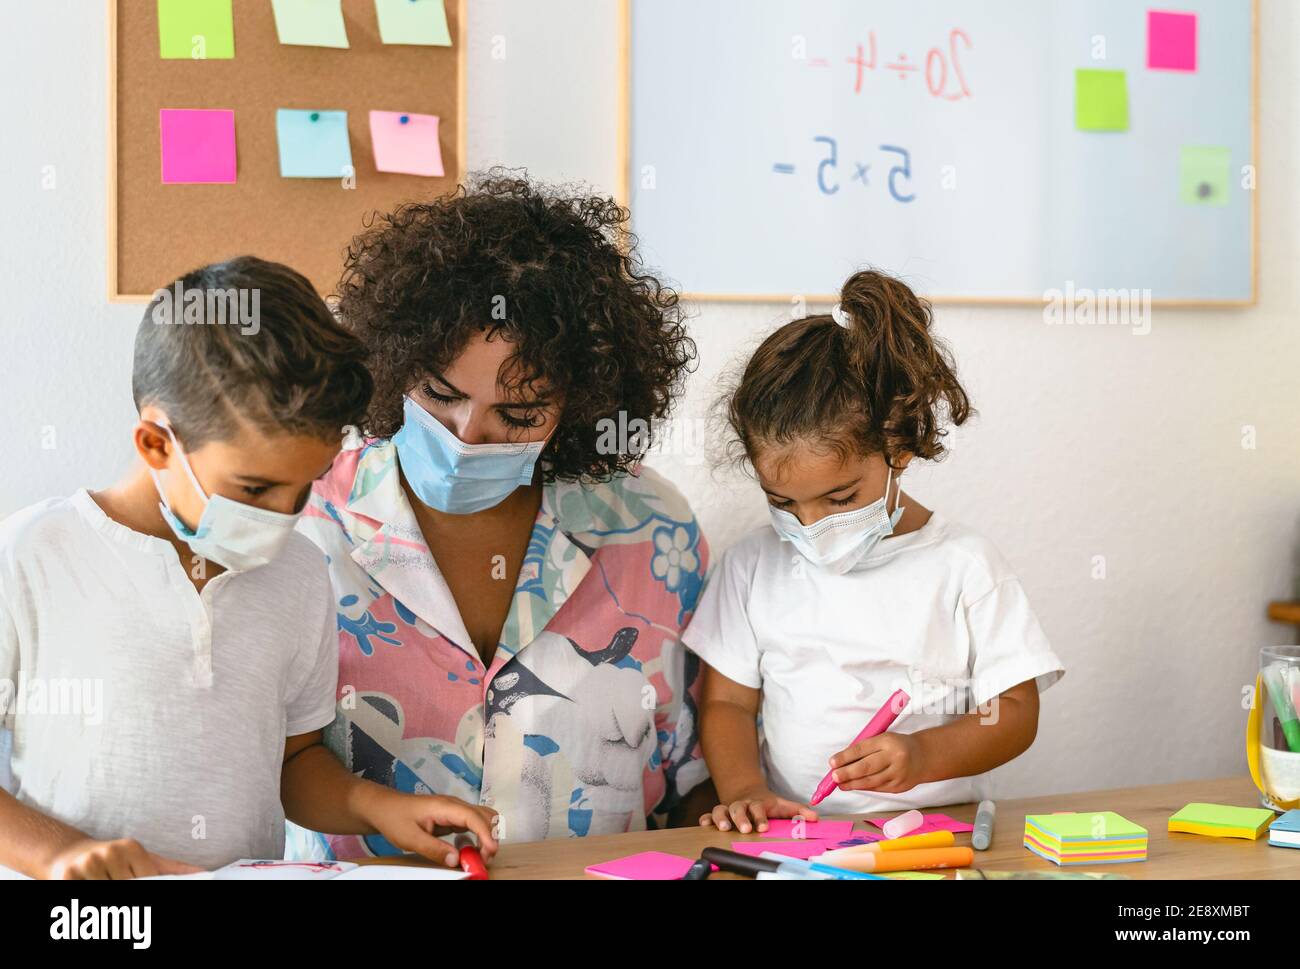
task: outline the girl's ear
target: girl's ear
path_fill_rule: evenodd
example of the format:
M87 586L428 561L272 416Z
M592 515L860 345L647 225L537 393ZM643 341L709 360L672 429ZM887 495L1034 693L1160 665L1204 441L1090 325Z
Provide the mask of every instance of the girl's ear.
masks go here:
M158 423L143 413L133 431L133 440L138 454L147 465L155 470L164 470L168 464L172 443L167 431Z

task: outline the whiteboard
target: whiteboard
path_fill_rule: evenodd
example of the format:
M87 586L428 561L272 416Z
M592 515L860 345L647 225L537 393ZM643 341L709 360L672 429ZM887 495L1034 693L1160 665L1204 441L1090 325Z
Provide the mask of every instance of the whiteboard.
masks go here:
M849 274L867 265L893 272L936 301L1041 302L1053 289L1124 289L1162 303L1250 303L1255 299L1257 192L1249 178L1255 161L1257 4L1243 0L1175 0L1169 5L1117 0L704 0L628 0L624 193L645 261L695 297L725 299L832 298ZM1129 126L1123 131L1077 131L1075 113L1076 68L1124 71ZM1195 13L1197 20L1195 71L1148 68L1147 12L1152 9ZM1185 147L1226 149L1226 186L1210 204L1183 196Z

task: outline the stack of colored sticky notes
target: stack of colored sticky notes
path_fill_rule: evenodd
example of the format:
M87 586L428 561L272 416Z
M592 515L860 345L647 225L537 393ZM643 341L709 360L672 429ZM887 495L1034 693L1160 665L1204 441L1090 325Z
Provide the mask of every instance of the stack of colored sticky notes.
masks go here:
M1286 812L1279 817L1269 826L1269 845L1274 846L1300 848L1300 809L1293 809Z
M1087 813L1069 812L1026 816L1024 846L1038 855L1059 865L1105 864L1147 860L1148 830L1111 811Z
M1169 818L1168 831L1219 837L1231 837L1255 840L1266 830L1276 817L1273 811L1263 808L1246 808L1205 803L1191 803Z

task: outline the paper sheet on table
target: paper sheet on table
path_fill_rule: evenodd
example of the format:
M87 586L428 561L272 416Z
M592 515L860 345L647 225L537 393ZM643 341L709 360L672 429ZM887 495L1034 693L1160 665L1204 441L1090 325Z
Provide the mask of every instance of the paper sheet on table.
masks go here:
M837 843L829 840L818 839L814 840L766 841L739 841L731 843L731 849L736 852L756 857L766 852L780 854L788 857L805 860L833 849Z
M339 875L333 880L467 880L469 876L466 872L452 869L410 865L360 865Z
M923 814L924 822L919 828L908 832L906 836L910 836L945 830L957 833L970 832L974 830L974 825L956 820L943 813ZM867 819L867 823L883 828L884 823L892 819L886 817Z
M693 859L656 851L648 851L590 866L585 869L587 873L595 876L620 880L680 880L694 863Z
M851 837L853 826L853 821L799 821L796 826L796 819L769 819L767 831L758 832L763 838L785 840L842 840Z

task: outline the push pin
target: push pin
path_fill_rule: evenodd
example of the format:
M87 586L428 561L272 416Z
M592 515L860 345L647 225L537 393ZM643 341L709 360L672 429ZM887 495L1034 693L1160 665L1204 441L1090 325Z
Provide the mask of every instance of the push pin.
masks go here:
M310 115L310 119L313 123L319 121L320 117L319 112L312 112Z
M410 120L409 115L402 114L399 119L400 124L404 125L409 123Z
M1203 199L1209 197L1212 192L1212 188L1210 184L1206 182L1202 182L1198 184L1196 192L1198 196Z

